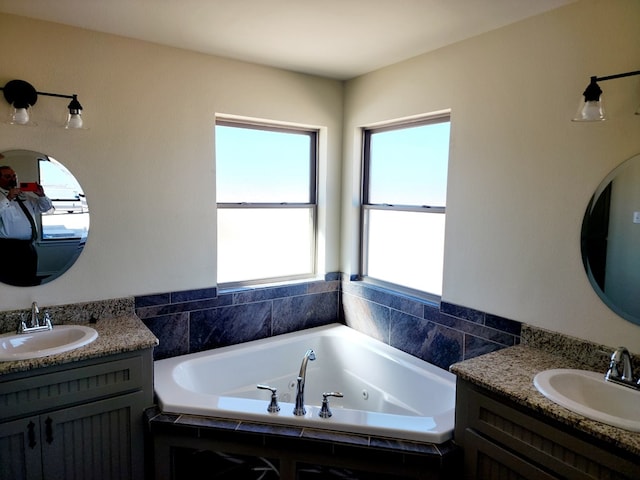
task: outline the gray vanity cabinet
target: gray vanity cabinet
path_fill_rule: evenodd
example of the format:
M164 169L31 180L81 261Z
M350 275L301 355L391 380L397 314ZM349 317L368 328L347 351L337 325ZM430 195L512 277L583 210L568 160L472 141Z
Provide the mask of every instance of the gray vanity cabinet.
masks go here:
M627 480L640 478L640 460L595 440L568 427L554 422L537 413L516 405L509 400L459 378L457 384L455 440L464 449L465 479L535 480L572 479L576 480L593 479Z
M29 479L42 478L41 451L39 447L40 439L40 418L36 417L29 417L10 422L0 423L0 479Z
M153 403L151 350L146 350L24 372L0 377L0 479L60 479L68 480L81 479L104 480L139 479L144 477L143 411Z

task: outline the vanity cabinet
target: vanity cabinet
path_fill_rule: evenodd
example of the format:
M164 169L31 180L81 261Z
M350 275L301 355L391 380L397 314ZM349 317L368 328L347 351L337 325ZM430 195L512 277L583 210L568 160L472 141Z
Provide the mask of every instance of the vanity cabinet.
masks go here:
M62 479L66 480L83 479L144 479L144 434L143 411L153 404L152 373L153 364L151 349L115 355L57 366L0 376L0 479Z
M594 479L627 480L640 478L640 459L616 450L572 429L518 405L506 398L492 393L458 377L457 386L455 440L464 450L465 479L508 480Z

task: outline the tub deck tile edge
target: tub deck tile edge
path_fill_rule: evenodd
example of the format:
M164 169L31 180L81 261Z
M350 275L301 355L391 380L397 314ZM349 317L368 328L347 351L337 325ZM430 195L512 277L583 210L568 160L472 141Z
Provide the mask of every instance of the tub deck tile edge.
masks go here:
M457 448L451 440L439 445L431 443L396 439L323 430L319 429L295 427L282 425L264 424L257 422L248 422L224 418L183 414L166 413L161 411L156 407L154 407L146 413L151 433L161 430L166 432L173 428L183 434L185 429L190 430L195 437L207 436L203 430L222 430L282 437L306 439L360 447L368 447L401 453L425 455L440 457L447 455Z
M302 437L313 440L327 441L333 443L339 443L360 446L370 446L370 437L366 435L362 435L333 431L309 428L303 428Z
M273 424L268 424L264 423L240 421L236 431L240 432L270 435L274 435L282 437L291 437L300 438L303 430L301 427L296 427Z

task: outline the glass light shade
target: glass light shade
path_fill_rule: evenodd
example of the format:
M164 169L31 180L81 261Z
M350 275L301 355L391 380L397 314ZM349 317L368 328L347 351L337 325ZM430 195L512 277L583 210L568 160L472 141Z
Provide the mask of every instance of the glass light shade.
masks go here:
M580 122L593 122L604 121L605 119L604 109L600 97L598 100L582 101L576 115L571 121Z
M70 110L65 126L66 129L81 129L83 126L83 120L81 115L81 111Z
M31 112L29 107L15 107L14 105L10 116L9 123L15 125L35 125L31 120Z

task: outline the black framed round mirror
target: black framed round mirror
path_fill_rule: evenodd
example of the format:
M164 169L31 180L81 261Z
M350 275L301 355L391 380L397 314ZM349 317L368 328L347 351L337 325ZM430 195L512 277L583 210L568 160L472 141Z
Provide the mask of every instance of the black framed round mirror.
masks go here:
M3 260L0 264L0 282L15 286L34 286L44 284L61 276L75 263L85 246L89 231L89 209L84 192L76 178L62 163L45 154L27 150L12 150L0 152L0 244Z
M606 177L595 192L587 208L583 221L581 239L584 265L590 282L596 292L608 307L627 320L640 325L640 154L624 162Z

